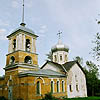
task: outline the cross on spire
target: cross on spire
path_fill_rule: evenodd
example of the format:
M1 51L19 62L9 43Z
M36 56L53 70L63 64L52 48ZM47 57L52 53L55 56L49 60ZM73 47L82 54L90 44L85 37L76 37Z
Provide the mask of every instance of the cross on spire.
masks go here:
M62 32L60 31L59 30L57 34L60 40L61 36Z
M24 0L23 1L23 6L22 17L22 23L19 25L24 26L26 25L24 22Z

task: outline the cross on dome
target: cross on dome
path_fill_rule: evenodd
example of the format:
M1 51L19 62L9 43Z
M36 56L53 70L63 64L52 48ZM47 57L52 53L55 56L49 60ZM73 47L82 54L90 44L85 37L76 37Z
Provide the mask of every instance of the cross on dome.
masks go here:
M57 34L59 38L60 41L61 37L62 32L60 31L59 30Z

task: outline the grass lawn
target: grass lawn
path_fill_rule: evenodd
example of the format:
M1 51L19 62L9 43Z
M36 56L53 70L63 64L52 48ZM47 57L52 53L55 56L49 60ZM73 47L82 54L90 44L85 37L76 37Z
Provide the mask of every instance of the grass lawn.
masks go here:
M89 97L85 98L70 98L72 99L68 98L64 99L65 100L100 100L100 97Z

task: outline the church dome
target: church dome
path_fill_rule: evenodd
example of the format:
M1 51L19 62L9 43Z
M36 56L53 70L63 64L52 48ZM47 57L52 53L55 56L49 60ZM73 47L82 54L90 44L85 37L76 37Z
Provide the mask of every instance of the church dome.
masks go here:
M69 50L68 46L67 46L60 41L62 40L59 40L57 44L52 47L51 50L53 52L60 51L64 51L68 52Z

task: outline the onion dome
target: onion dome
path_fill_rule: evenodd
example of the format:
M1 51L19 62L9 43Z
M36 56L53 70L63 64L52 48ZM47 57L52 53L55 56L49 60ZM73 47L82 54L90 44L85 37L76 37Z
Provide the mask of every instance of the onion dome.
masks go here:
M64 45L61 41L60 39L57 44L51 48L52 53L53 52L60 51L64 51L68 52L69 50L68 46Z

